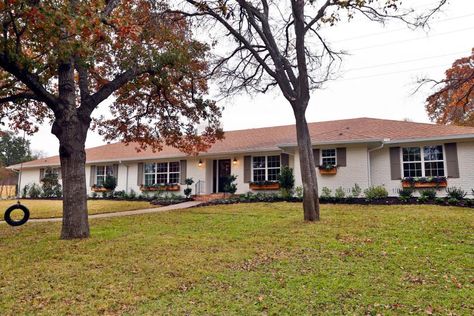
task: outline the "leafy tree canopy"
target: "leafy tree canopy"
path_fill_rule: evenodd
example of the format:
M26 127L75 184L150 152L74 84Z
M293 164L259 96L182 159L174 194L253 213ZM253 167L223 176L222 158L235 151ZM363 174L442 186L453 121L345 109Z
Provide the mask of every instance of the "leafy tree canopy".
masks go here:
M13 132L5 131L0 131L0 166L8 166L31 160L35 158L30 148L30 143L29 141L17 136Z

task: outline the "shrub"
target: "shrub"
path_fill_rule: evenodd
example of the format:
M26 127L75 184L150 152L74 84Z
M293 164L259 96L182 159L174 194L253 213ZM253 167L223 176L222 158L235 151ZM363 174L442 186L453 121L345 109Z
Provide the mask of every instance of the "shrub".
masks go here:
M368 200L381 199L388 197L388 191L382 186L372 186L363 191L365 196Z
M92 192L91 194L91 198L95 199L96 197L97 199L98 194L97 196L97 192Z
M128 198L132 200L135 199L136 199L137 196L135 191L132 189L131 189L128 195Z
M103 185L104 188L111 191L114 191L117 186L117 179L113 176L108 175L105 179Z
M223 186L223 191L227 193L234 194L237 190L237 184L234 182L237 180L237 176L235 175L230 175L223 181L225 181L224 188Z
M446 188L446 189L448 200L451 199L463 200L467 194L467 192L466 192L460 188L454 187L449 187L451 188Z
M412 198L414 191L412 188L403 188L399 190L399 196L400 200L405 202Z
M451 205L458 205L460 202L460 200L456 198L448 198L448 203Z
M60 198L62 195L62 188L58 180L58 174L49 173L45 175L45 177L41 180L42 184L41 187L42 191L41 196L45 198Z
M344 190L341 186L339 187L335 190L335 197L339 199L343 199L345 196L346 195Z
M113 193L113 197L123 199L125 199L127 195L125 191L123 190L119 191L114 191Z
M35 183L33 183L29 188L28 192L28 196L31 198L39 198L42 193L41 187Z
M280 176L279 174L278 179L280 186L280 190L283 197L284 198L288 198L292 196L293 194L294 187L295 183L295 179L293 173L293 169L292 169L287 166L286 166L281 169Z
M435 199L435 203L438 204L443 204L445 203L445 199L440 197L436 198Z
M436 196L437 193L435 189L425 189L420 192L420 197L426 198L426 200L433 200L437 197Z
M30 185L29 184L25 185L22 189L22 198L27 198L30 187Z
M303 187L299 186L295 188L295 195L298 199L302 199L304 194L304 192Z
M321 194L321 198L330 198L332 193L332 191L327 187L323 187L321 191L322 192Z
M353 187L351 189L352 197L357 198L361 195L362 191L361 187L356 183L355 183Z
M425 196L420 196L419 198L418 196L417 202L422 204L428 202L429 200L429 198Z
M187 199L188 198L190 197L192 192L192 188L190 187L194 182L193 178L186 178L184 182L185 183L187 187L183 191Z

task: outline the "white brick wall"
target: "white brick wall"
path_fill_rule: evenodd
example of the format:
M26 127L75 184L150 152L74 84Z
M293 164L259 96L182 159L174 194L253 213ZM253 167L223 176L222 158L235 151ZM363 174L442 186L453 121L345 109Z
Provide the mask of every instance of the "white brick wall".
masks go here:
M368 158L366 145L346 146L346 153L347 167L338 167L336 175L320 175L319 170L316 170L317 175L319 192L321 193L322 187L327 187L332 190L333 195L336 189L341 186L347 193L351 193L351 189L356 182L364 191L368 186L367 162ZM301 173L299 161L299 155L297 152L294 158L295 162L294 174L295 172L295 186L302 186ZM320 149L329 148L342 147L344 146L332 146L328 147L320 147Z

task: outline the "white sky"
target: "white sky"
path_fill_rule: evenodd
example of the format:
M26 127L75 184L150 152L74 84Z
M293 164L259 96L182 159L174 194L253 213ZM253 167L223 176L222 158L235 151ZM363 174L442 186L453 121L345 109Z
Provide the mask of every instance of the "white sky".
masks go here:
M431 30L427 32L421 30L413 31L398 23L389 24L384 27L372 22L361 21L340 24L324 33L336 48L348 51L350 55L345 57L340 78L327 84L323 90L313 92L307 114L307 122L360 117L370 117L402 120L406 118L420 122L429 122L424 107L424 101L429 94L429 90L425 90L413 95L418 77L442 78L444 72L457 58L469 56L474 43L474 0L451 0L444 9L431 23ZM244 95L236 96L221 103L224 108L222 121L225 130L230 130L290 124L295 123L292 110L284 98L276 90L270 94L251 97ZM33 149L42 151L48 155L57 155L59 145L54 135L50 134L50 126L44 126L37 134L30 138ZM90 131L86 144L88 148L103 144L101 137ZM436 0L416 0L414 7L421 10L436 2ZM104 103L101 108L107 108Z

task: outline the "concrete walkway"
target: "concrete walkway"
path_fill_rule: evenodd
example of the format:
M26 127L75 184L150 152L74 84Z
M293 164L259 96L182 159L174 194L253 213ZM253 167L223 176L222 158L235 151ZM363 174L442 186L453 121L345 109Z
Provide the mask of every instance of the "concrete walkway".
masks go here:
M133 210L131 211L115 212L99 214L89 215L89 219L108 218L138 215L154 213L158 213L177 210L185 209L193 207L203 203L202 201L188 201L190 202L185 202L173 205L161 207L145 209ZM63 218L46 218L44 219L31 219L26 223L32 223L55 222L61 222ZM0 224L6 222L4 221L0 221Z

